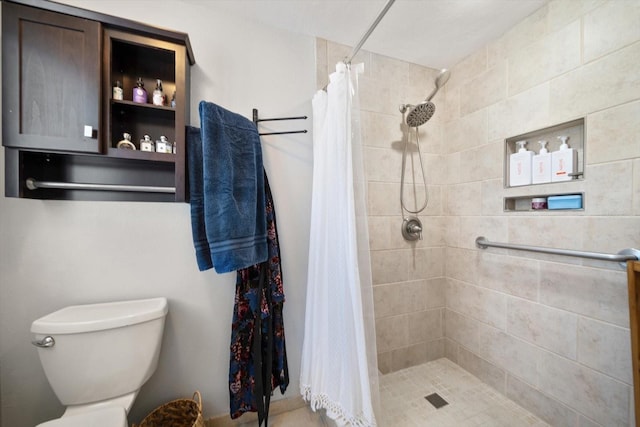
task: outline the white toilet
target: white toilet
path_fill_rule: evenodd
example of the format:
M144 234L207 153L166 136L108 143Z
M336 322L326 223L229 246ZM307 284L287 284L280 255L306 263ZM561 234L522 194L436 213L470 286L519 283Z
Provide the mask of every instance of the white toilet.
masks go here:
M49 383L66 410L61 418L40 424L35 427L127 427L126 415L133 403L141 387L150 377L156 369L159 356L165 319L168 309L167 298L147 299L86 305L69 306L32 322L31 331L36 336L33 344L37 346L40 359Z

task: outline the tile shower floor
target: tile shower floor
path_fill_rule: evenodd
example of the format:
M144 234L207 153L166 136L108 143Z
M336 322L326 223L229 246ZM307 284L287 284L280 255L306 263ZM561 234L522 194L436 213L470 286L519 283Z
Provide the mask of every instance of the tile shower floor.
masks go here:
M437 360L384 375L380 377L380 389L382 413L380 427L521 427L540 427L549 425L533 415L448 359L443 358ZM437 409L424 398L432 393L436 393L449 403Z
M443 358L435 361L380 376L380 391L382 415L378 425L382 427L541 427L550 426L533 415L448 359ZM299 409L270 417L269 422L270 427L332 427L336 425L321 412L314 413L307 406ZM437 409L424 398L436 393L449 403Z

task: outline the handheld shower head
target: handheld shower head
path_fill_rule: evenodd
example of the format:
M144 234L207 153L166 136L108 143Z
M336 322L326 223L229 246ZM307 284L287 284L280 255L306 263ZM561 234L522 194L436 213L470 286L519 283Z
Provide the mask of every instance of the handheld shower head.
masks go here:
M431 93L426 99L426 101L430 101L436 94L441 87L442 87L446 84L450 77L450 71L447 69L442 69L440 73L437 77L435 81L435 87L433 91Z

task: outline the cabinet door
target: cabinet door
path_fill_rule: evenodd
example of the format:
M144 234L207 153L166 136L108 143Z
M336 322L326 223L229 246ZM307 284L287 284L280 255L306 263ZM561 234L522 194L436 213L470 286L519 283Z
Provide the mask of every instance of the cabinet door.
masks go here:
M100 96L100 26L98 22L5 2L2 5L2 46L3 52L2 63L3 103L2 107L3 129L3 146L33 148L58 151L99 152Z

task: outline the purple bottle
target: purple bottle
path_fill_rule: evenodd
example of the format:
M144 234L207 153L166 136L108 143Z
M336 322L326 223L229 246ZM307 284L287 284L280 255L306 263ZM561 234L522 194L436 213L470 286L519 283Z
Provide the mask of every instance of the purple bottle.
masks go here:
M133 96L132 98L133 102L146 104L147 102L147 92L144 88L144 84L141 77L140 76L137 80L136 87L134 87L133 92Z

